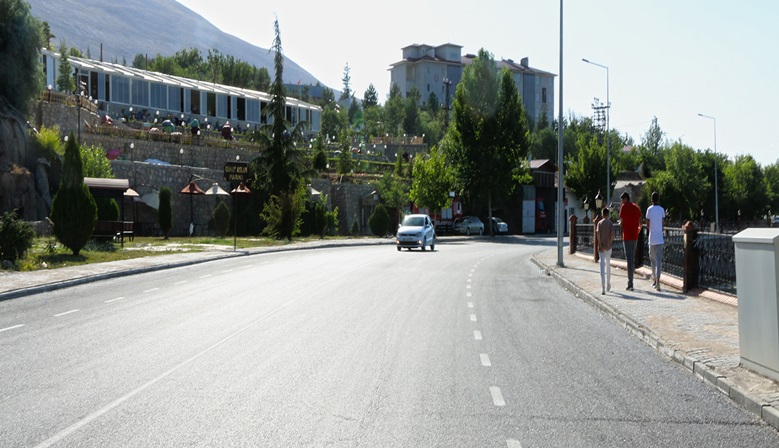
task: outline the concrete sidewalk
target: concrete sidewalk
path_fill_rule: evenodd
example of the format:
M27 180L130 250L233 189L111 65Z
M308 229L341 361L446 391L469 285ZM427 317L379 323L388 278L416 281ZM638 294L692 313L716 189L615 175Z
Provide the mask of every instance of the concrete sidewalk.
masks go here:
M627 275L624 263L612 261L612 290L602 296L599 266L591 256L563 254L563 267L557 266L557 248L545 250L534 255L532 261L569 290L604 313L613 317L630 331L663 354L687 368L699 378L727 395L734 401L779 430L779 385L774 381L740 366L737 301L728 295L710 293L688 295L680 294L681 280L661 275L663 289L659 292L653 289L647 268L639 269L634 278L634 291L626 291Z

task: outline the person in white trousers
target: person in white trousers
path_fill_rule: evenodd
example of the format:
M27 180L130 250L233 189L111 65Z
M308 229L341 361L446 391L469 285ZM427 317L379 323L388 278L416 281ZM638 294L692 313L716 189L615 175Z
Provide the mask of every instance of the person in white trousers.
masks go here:
M613 231L613 224L610 218L610 212L608 208L602 209L602 219L598 222L596 230L598 238L598 248L600 264L600 271L602 287L602 295L611 290L611 270L610 261L612 250L612 245L614 236Z
M660 292L660 280L664 241L663 232L664 222L666 218L665 210L658 204L659 200L659 193L653 192L651 196L652 205L648 208L645 216L648 230L649 230L649 255L652 273L653 287Z

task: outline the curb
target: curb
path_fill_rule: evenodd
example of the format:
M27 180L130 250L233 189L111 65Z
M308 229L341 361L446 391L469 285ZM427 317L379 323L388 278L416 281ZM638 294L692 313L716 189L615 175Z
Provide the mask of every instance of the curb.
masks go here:
M699 379L718 390L729 398L735 403L776 429L779 430L779 411L770 404L740 389L726 377L717 373L703 362L689 356L682 351L671 348L659 337L646 328L608 304L600 300L574 283L564 277L558 272L538 259L533 254L531 261L543 270L545 274L552 277L561 285L574 293L576 297L591 305L599 311L615 319L636 336L660 353L679 364L692 373Z

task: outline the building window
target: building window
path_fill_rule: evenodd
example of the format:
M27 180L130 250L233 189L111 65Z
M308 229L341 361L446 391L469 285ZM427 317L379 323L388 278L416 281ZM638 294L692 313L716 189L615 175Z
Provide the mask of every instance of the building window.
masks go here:
M546 88L542 88L542 103L546 103L547 101L547 90Z

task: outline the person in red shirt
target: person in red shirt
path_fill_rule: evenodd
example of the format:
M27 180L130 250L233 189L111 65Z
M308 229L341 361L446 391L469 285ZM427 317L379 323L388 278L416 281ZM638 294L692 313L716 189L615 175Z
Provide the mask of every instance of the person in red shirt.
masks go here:
M641 230L641 213L640 209L635 203L631 203L628 192L623 192L620 197L622 203L619 214L622 231L623 241L628 273L628 284L626 290L633 291L633 285L635 262L635 255L637 246L638 236Z

